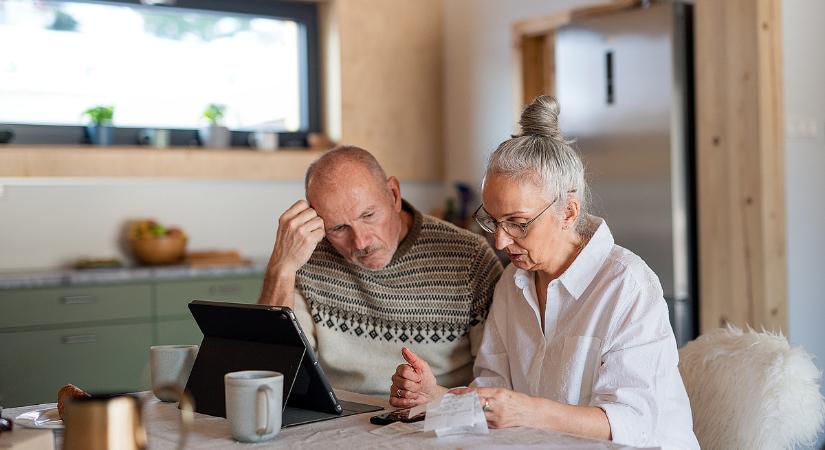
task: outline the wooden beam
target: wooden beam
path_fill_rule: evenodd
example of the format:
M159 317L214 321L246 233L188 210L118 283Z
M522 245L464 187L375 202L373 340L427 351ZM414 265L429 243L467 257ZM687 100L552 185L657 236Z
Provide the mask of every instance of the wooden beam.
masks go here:
M78 177L139 178L210 179L280 181L302 181L306 170L310 163L323 154L324 150L282 149L272 152L239 149L223 150L210 150L199 148L179 148L157 149L133 146L99 147L85 146L8 145L0 147L0 177ZM432 172L415 166L394 167L393 175L404 181L432 181ZM382 160L390 157L378 155L381 165L390 166Z
M696 0L695 5L695 30L699 239L700 331L704 332L727 323L787 332L787 279L784 200L784 154L780 0Z
M444 171L443 126L444 103L443 98L443 0L392 1L382 0L337 0L337 20L340 34L342 143L361 146L373 153L379 160L388 174L397 175L406 172L414 172L429 180L442 180Z
M159 149L124 146L120 147L46 146L27 146L17 145L0 147L0 177L131 177L199 179L274 180L303 180L305 170L311 162L323 153L319 151L282 149L274 152L263 152L251 150Z

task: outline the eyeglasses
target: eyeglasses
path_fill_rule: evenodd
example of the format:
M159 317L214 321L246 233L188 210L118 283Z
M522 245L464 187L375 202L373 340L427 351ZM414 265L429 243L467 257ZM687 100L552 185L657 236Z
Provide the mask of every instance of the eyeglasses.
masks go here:
M537 215L528 221L523 223L519 223L506 220L497 221L483 208L483 204L479 206L472 216L483 230L491 234L495 234L498 227L500 227L510 236L516 239L521 239L526 237L528 232L528 226L535 221L557 201L557 197Z

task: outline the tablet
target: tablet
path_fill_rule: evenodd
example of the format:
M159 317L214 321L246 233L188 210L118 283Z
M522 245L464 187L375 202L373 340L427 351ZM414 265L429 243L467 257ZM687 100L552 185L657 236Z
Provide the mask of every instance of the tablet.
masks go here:
M284 408L282 422L284 427L330 419L354 414L382 410L376 406L339 400L330 385L292 310L287 307L196 300L189 303L189 309L204 336L186 386L194 398L197 412L215 416L225 417L224 374L244 370L271 370L284 374Z

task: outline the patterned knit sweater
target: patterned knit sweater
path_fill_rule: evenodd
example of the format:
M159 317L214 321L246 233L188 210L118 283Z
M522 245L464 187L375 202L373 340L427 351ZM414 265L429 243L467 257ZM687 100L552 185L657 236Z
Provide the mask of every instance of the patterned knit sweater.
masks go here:
M392 376L398 364L403 363L401 348L407 346L428 362L441 386L466 386L472 379L472 365L482 334L483 326L502 267L492 250L482 237L431 216L424 216L404 201L404 208L413 213L414 223L387 266L377 270L364 269L349 263L325 240L320 243L309 261L297 273L295 312L308 338L317 350L320 363L335 388L371 395L388 396Z

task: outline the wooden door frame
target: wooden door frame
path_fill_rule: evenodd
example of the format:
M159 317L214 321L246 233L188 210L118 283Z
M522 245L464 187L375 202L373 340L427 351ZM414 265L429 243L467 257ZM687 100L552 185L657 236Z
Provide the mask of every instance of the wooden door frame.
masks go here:
M699 333L729 324L787 332L787 273L784 188L784 101L782 85L781 0L694 0L695 97L696 101L696 143L699 304ZM535 95L555 93L553 45L556 30L578 18L606 14L641 6L639 0L617 0L600 5L564 11L549 16L530 18L515 23L512 28L515 67L514 86L514 118ZM546 51L537 56L542 46Z
M571 22L572 20L612 13L642 5L642 0L615 0L604 4L561 11L551 15L529 18L515 22L512 27L512 39L516 71L514 90L517 102L515 111L519 111L535 97L542 94L555 95L555 70L554 51L556 30Z

